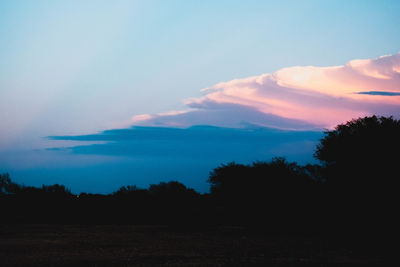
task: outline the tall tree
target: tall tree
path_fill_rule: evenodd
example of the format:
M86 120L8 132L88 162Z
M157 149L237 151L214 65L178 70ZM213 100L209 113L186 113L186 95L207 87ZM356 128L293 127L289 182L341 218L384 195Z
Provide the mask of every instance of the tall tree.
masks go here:
M353 189L357 188L362 189L388 189L395 181L399 176L398 166L399 162L398 154L400 150L400 121L392 118L394 117L381 117L373 116L371 117L359 118L337 126L334 130L325 132L325 136L317 147L315 157L323 163L327 170L328 181L331 185L346 188Z

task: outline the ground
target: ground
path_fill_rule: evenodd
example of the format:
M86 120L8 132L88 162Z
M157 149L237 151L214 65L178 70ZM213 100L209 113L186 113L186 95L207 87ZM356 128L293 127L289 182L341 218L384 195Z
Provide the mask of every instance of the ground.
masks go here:
M383 264L381 258L370 253L366 254L354 247L346 241L316 234L280 234L257 231L242 227L174 228L163 226L92 225L0 225L0 266L4 267L13 266L55 266L59 267L68 266L375 266Z

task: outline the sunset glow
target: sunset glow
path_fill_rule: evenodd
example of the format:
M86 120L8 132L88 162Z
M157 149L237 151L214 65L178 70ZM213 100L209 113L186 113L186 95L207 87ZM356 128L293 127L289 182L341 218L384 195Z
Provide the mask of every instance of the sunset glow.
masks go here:
M400 92L400 74L396 70L400 68L400 53L384 56L375 59L353 60L343 66L325 67L302 66L284 68L272 74L265 74L258 76L219 83L211 87L201 90L205 95L199 98L194 98L184 101L187 106L203 111L204 123L207 123L208 112L217 109L223 109L228 104L251 108L264 114L270 114L286 118L300 120L312 124L316 127L332 127L341 122L362 116L374 114L388 115L400 113L400 95L395 94ZM194 111L183 111L150 116L146 119L140 120L140 125L152 125L156 117L159 124L165 118L167 126L171 118L182 113L194 114ZM179 123L179 119L173 124L190 126L184 122ZM267 118L262 125L270 126ZM214 121L211 123L220 126L219 122ZM133 123L139 122L136 118ZM384 94L388 92L392 94Z

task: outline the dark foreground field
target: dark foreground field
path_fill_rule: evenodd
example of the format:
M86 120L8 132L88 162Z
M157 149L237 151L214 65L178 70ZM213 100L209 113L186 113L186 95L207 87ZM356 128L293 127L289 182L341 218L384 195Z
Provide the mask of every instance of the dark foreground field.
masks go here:
M359 243L348 239L318 234L277 234L265 233L240 227L213 227L205 229L181 229L159 226L124 226L54 225L0 225L0 266L105 266L376 266L383 265L382 257L361 248Z

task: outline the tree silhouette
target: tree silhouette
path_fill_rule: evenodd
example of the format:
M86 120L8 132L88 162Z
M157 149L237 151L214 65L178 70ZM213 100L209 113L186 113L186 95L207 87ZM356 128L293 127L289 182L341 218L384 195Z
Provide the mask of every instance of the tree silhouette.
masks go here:
M211 171L208 181L211 185L210 191L214 195L220 198L224 198L230 201L230 200L239 198L241 193L244 193L245 188L251 183L245 180L245 177L249 177L250 167L245 165L239 164L234 163L236 162L231 162L227 164L223 164Z
M311 165L303 167L293 162L288 162L285 158L277 157L268 162L255 162L250 165L237 164L233 162L215 168L210 174L208 181L211 186L211 197L220 208L217 212L223 219L220 221L232 221L237 223L252 224L257 224L274 229L281 228L306 227L312 220L315 224L317 220L315 215L321 202L318 198L317 192L320 185L319 178L317 174L318 167Z
M0 195L13 194L14 194L21 190L21 186L11 181L10 177L11 176L7 173L3 174L0 174Z
M9 193L9 187L11 183L11 180L8 173L4 173L6 174L0 174L0 195L6 194Z
M345 124L338 125L334 130L325 132L325 136L317 147L315 157L321 161L326 169L326 175L331 186L344 189L374 190L383 189L387 190L394 183L398 176L398 154L400 150L400 121L392 118L394 117L382 117L372 116L349 121Z
M397 181L399 177L398 165L400 146L400 121L389 117L382 117L372 116L352 120L344 124L338 125L334 130L325 132L325 136L317 147L315 157L323 163L323 175L327 180L326 185L328 189L327 197L330 204L330 210L338 218L347 224L353 223L354 229L364 226L379 225L389 229L389 224L393 221L391 217L396 209Z
M62 197L68 197L72 195L70 189L66 188L64 185L54 184L55 185L45 186L47 185L42 185L42 192L45 194L49 194L53 196Z
M182 206L186 206L190 204L194 200L198 198L198 193L182 184L176 181L171 181L169 182L162 182L158 184L154 184L150 185L149 190L148 190L151 197L158 203L163 206L167 206L174 205L175 207Z
M278 157L269 162L255 162L251 165L247 165L237 164L233 162L216 168L211 172L208 181L211 185L211 193L227 199L230 201L241 198L250 199L254 197L281 198L288 196L292 197L299 192L304 193L310 189L314 183L310 173L317 167L312 167L312 165L308 165L308 170L300 166L296 163L287 162L285 158Z

